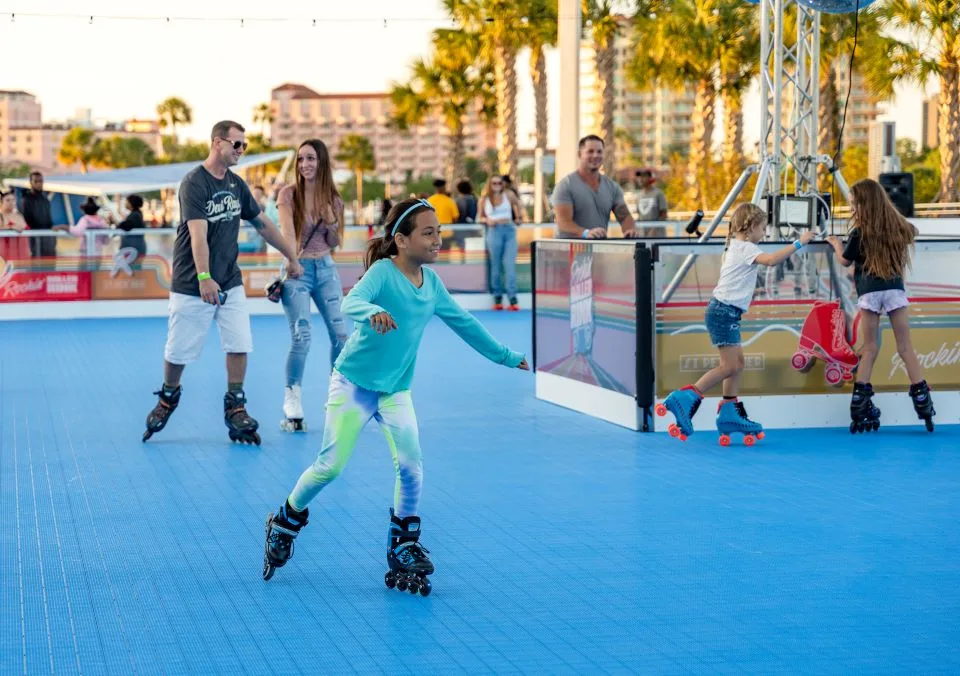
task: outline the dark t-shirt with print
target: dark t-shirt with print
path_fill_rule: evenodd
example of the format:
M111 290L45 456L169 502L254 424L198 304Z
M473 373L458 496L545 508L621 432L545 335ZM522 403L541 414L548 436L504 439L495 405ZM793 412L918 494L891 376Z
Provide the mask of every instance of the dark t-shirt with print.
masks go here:
M889 290L905 290L904 283L901 277L895 277L891 279L884 279L871 275L863 269L866 257L862 249L862 237L859 229L853 228L850 232L843 254L845 260L854 262L854 276L857 294L861 296L873 292Z
M197 274L187 222L191 220L207 220L207 241L209 249L209 269L211 276L224 291L242 284L242 276L237 262L239 253L238 238L241 219L251 221L257 217L261 210L245 182L228 169L223 179L217 179L201 164L186 175L179 186L179 197L181 220L178 230L174 250L172 292L200 297Z

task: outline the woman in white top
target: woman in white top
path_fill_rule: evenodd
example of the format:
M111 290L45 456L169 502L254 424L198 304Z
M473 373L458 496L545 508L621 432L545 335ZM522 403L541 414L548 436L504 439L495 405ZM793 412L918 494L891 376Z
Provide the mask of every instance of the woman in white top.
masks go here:
M514 311L519 310L516 279L517 231L514 205L505 192L503 178L496 174L491 176L479 205L477 221L487 225L486 241L491 268L491 289L494 296L494 310L503 310L503 297L506 292L509 300L509 310Z

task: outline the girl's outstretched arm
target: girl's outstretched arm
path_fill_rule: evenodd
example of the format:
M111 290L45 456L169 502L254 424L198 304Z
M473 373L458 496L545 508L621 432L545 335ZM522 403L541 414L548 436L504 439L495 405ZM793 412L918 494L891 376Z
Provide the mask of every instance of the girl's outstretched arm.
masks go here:
M385 270L383 265L373 265L352 288L342 302L341 309L345 315L356 322L361 323L365 322L375 315L385 313L384 309L371 301L379 294L383 284Z
M462 308L450 295L440 282L435 312L455 333L476 351L491 361L513 368L519 367L525 363L524 355L509 349L490 334L482 324L471 314Z

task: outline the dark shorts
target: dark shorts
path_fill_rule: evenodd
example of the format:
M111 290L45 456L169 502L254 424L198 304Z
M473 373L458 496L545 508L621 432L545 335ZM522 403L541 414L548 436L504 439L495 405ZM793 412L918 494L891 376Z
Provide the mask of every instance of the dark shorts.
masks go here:
M712 344L717 347L740 345L741 341L740 323L743 312L740 308L724 303L714 298L708 304L705 316L705 322Z

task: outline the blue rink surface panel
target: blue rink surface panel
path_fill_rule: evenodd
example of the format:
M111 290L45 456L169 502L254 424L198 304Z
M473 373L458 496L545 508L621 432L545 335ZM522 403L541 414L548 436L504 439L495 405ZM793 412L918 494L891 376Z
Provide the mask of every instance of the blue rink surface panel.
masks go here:
M154 318L0 323L0 568L0 673L168 674L409 673L960 673L960 427L941 424L932 436L919 425L853 437L845 430L772 431L755 447L720 448L711 432L682 444L662 435L638 434L535 400L532 375L487 363L437 320L426 330L413 389L425 458L422 539L436 565L433 596L423 598L384 587L388 510L393 493L393 466L377 426L369 425L343 475L316 499L292 560L267 583L261 579L264 519L282 501L321 445L329 350L322 325L316 326L304 391L309 433L294 436L279 431L288 332L284 317L254 317L254 345L246 385L250 413L262 423L262 448L230 444L222 418L223 358L214 329L200 360L185 371L183 399L168 426L145 445L139 440L160 383L166 321ZM515 348L529 350L530 314L478 314L494 334Z

